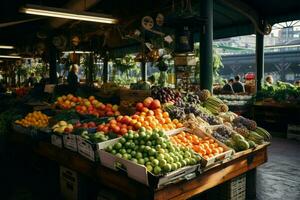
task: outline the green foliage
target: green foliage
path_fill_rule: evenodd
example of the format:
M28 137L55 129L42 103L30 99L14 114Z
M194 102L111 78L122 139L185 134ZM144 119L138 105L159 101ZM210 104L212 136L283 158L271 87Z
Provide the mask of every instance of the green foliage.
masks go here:
M219 54L215 48L213 48L213 78L214 82L220 83L224 80L222 80L219 75L219 70L224 67L223 63L222 62L222 58L220 54ZM194 51L197 61L195 72L195 79L199 79L200 66L200 62L199 58L200 54L200 43L195 43L194 46Z
M268 86L269 85L264 85L261 91L257 92L256 97L257 100L261 100L267 98L271 98L279 102L284 102L288 101L296 103L300 103L300 87L297 87L289 83L278 81L276 84Z

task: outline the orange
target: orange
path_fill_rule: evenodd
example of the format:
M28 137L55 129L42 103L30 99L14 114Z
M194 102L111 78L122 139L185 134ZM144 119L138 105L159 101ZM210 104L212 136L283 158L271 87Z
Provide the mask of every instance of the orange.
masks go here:
M214 144L214 147L218 147L219 146L218 143L214 142L216 143L212 143Z
M173 123L178 124L179 123L178 119L174 119L173 122Z
M204 149L206 150L206 154L212 154L212 150L209 148Z
M164 118L168 118L169 117L169 113L167 112L163 112L163 116Z
M215 154L219 154L219 150L216 148L212 150L212 153Z
M171 119L169 118L165 118L165 123L171 123Z
M209 139L209 143L212 144L215 142L213 139Z
M218 147L219 153L225 152L224 151L223 147Z

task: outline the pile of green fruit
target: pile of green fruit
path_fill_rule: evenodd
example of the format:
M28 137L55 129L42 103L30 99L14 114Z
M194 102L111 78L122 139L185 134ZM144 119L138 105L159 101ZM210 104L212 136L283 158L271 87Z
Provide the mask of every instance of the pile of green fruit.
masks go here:
M81 137L93 143L98 143L103 142L108 140L109 138L108 136L104 134L104 132L88 133L88 131L84 131L81 133Z
M190 148L180 147L172 143L164 133L165 132L155 129L151 131L142 128L137 132L130 131L121 138L114 144L109 146L104 150L126 160L130 160L138 164L143 165L147 168L147 170L155 175L165 174L169 172L174 171L185 166L193 165L197 164L201 160L200 156L194 153Z

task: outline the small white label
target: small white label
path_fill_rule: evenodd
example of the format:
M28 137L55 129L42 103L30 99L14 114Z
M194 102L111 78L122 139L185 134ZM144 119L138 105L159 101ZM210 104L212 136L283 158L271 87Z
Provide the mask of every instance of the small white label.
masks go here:
M170 35L166 35L168 36L164 37L164 40L168 43L172 43L173 41L172 37Z
M95 161L95 153L93 149L91 144L85 141L82 137L78 136L77 139L78 150L79 154L80 154L85 157L89 159L90 160Z
M62 148L62 137L60 137L56 135L52 134L51 137L51 144L52 144L60 148Z
M68 149L73 151L77 151L77 145L76 136L72 134L67 134L69 135L64 135L63 137L64 147Z

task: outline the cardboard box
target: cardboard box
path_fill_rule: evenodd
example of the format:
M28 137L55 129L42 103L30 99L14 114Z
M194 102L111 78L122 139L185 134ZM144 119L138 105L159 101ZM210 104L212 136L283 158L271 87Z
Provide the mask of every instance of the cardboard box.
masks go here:
M208 167L213 165L214 164L221 162L226 159L230 158L234 153L234 151L230 148L225 145L212 136L203 132L202 130L197 128L192 130L187 128L181 128L171 131L167 132L167 135L172 136L177 134L181 132L181 131L185 131L196 135L202 138L207 137L211 138L212 139L216 142L217 142L219 146L223 147L224 151L224 152L217 155L208 159L206 159L202 158L202 166L204 167Z
M79 181L77 173L74 171L62 166L60 166L60 187L62 198L66 200L78 200L79 188Z
M100 160L99 159L97 152L97 144L92 143L89 141L85 139L78 135L77 138L77 149L79 154L88 159L95 162L96 161Z
M174 59L174 65L177 66L185 65L192 66L196 65L196 60L195 56L191 55L186 55L184 56L175 56Z
M64 134L63 137L63 144L65 148L75 152L77 152L77 140L76 135L72 134Z
M51 136L51 144L60 148L63 148L63 137L62 135L58 135L53 133Z
M175 171L168 173L164 175L156 176L153 174L148 172L145 166L137 164L131 161L120 158L116 156L105 151L104 149L108 146L117 142L121 138L117 138L109 141L98 144L98 150L100 161L102 165L107 167L116 171L121 170L117 166L121 164L124 168L122 170L126 171L127 175L131 178L152 188L159 188L164 186L170 184L178 182L182 180L189 180L195 177L199 170L200 166L199 164L191 166L186 166Z

